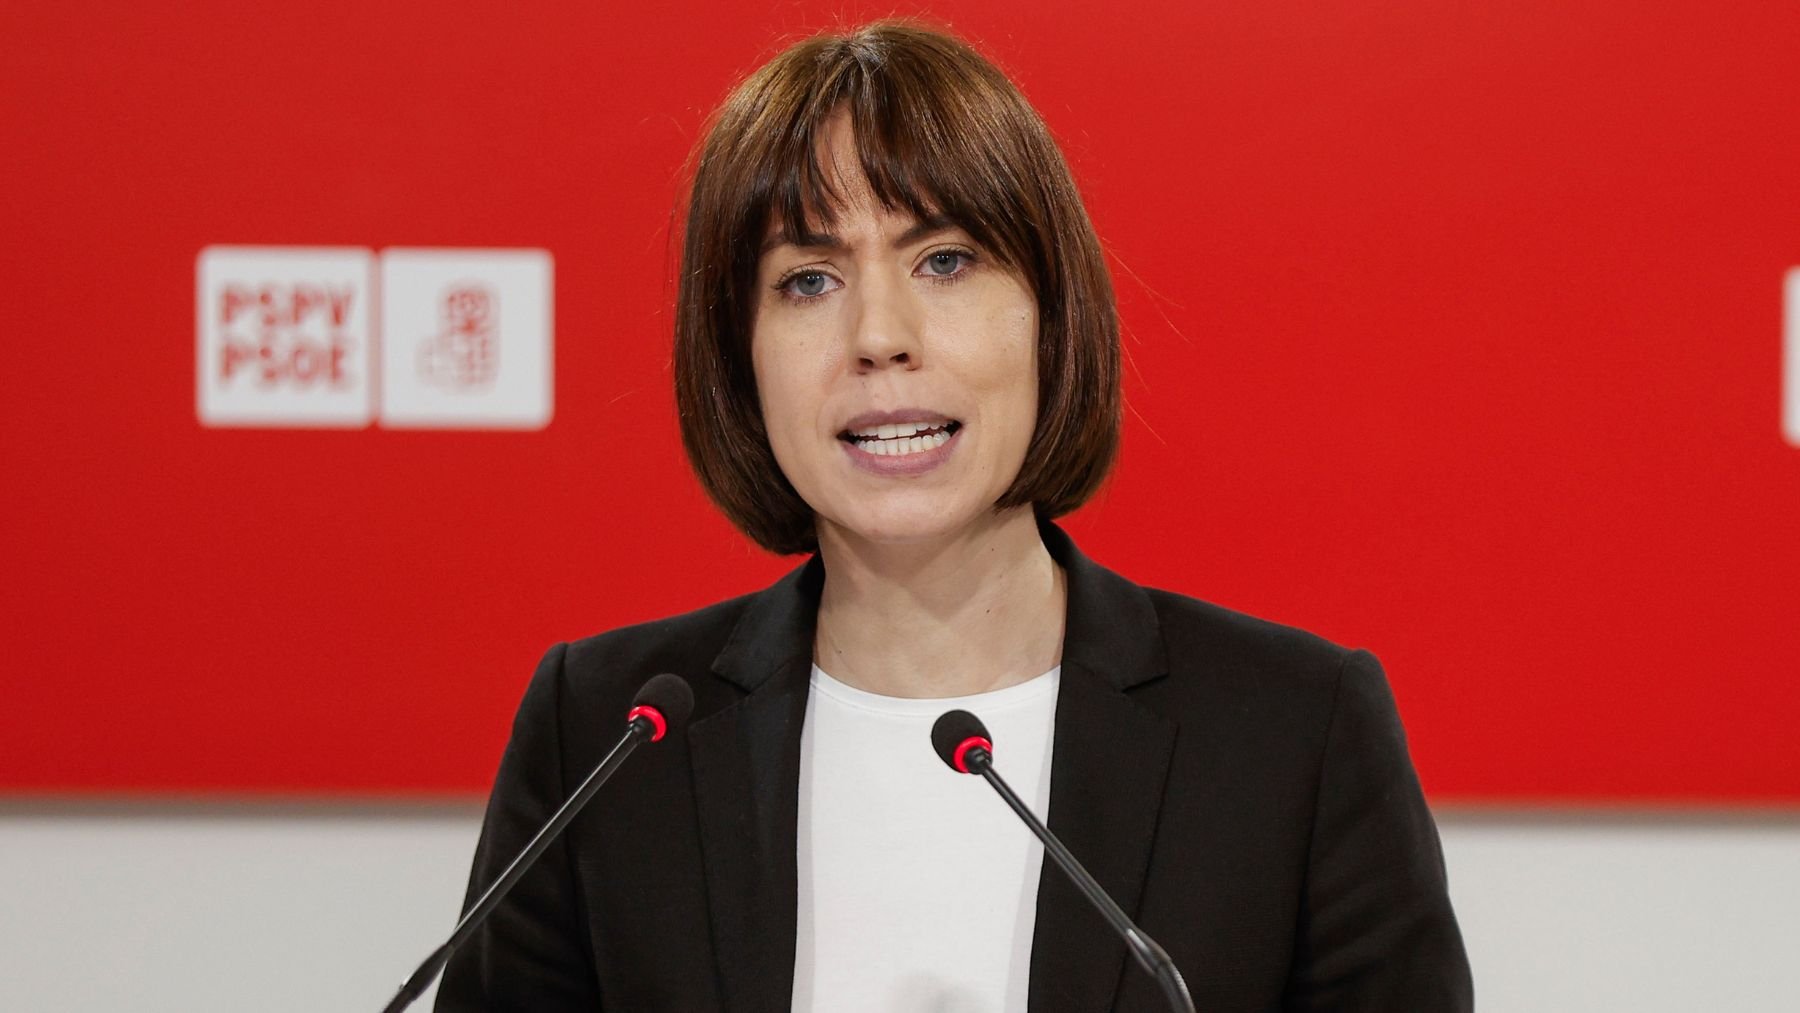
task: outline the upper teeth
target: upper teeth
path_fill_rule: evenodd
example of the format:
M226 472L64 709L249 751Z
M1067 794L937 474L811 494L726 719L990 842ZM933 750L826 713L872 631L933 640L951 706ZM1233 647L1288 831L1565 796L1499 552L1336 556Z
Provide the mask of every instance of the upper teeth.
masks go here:
M914 422L882 425L851 430L850 435L857 440L877 439L888 440L912 437L921 432L945 427L948 423L944 421Z
M952 436L947 429L940 429L935 432L903 438L889 439L870 439L853 441L851 445L859 452L882 456L900 456L924 452L944 445Z

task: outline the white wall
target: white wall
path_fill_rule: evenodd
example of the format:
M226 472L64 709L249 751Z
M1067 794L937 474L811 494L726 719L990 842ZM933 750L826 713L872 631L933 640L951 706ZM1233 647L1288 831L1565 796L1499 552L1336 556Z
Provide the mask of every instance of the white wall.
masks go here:
M0 1008L9 1013L130 1011L145 1013L378 1011L393 996L403 978L448 934L458 912L480 818L476 807L405 810L298 807L12 807L0 808ZM430 994L412 1008L430 1010Z
M1800 1010L1800 814L1753 816L1446 814L1439 815L1454 900L1473 964L1479 1008L1489 1011L1611 1011L1709 1013Z
M474 807L153 806L0 804L0 1011L112 1012L380 1010L406 973L443 938L454 921L480 816ZM1474 964L1480 1008L1489 1013L1564 1011L1792 1011L1800 1008L1800 815L1714 818L1448 813L1440 815L1457 906Z

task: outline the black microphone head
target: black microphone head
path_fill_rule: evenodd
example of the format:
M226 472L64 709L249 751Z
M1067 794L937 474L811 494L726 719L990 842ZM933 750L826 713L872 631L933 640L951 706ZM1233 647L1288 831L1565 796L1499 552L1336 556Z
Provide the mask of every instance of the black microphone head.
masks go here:
M966 755L971 748L980 747L991 755L993 746L990 735L980 719L968 711L952 710L941 715L935 722L931 732L932 743L938 755L954 771L965 774L972 773L966 762Z
M693 693L687 682L679 676L671 673L663 673L654 676L642 686L634 698L632 708L628 716L628 722L643 716L650 720L655 727L654 741L659 740L671 728L679 727L689 718L694 705Z

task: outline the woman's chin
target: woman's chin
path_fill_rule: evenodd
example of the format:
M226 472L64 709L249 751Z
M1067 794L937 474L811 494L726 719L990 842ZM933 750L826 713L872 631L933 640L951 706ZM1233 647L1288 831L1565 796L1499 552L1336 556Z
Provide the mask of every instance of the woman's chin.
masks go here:
M821 536L829 526L838 539L873 545L922 546L953 541L988 530L1003 519L992 510L974 505L951 505L938 501L896 509L897 504L890 504L884 509L859 511L852 516L837 519L819 518Z
M967 526L946 523L943 519L897 519L889 521L860 520L856 523L835 525L842 540L875 545L891 545L898 546L926 544L951 537Z

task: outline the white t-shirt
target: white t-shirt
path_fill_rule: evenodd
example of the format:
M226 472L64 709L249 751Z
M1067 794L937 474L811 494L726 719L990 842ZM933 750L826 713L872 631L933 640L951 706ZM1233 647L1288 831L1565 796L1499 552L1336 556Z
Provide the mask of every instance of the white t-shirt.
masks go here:
M797 833L798 904L793 1007L795 1011L892 1011L896 1013L1013 1013L1025 1010L1043 847L982 778L953 772L936 755L928 734L937 717L950 709L965 709L982 719L994 740L995 768L1042 819L1048 819L1051 749L1060 666L1026 683L969 697L909 700L872 694L839 682L814 666L801 744Z

